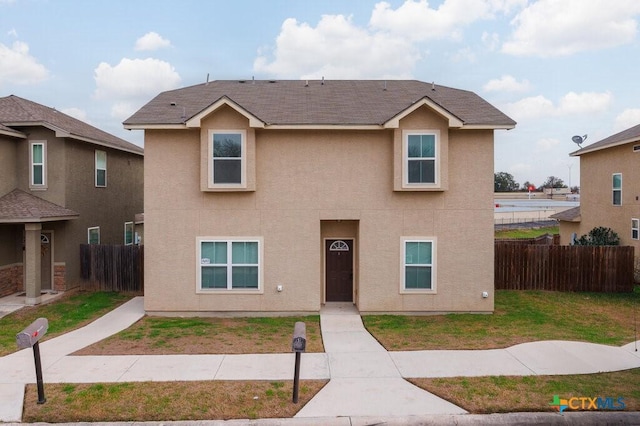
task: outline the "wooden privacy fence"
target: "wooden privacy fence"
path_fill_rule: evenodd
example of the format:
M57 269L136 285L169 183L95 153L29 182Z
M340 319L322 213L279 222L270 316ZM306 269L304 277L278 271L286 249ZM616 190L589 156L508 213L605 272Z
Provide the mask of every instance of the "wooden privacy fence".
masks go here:
M634 248L629 246L577 246L506 244L495 242L495 288L515 290L542 290L588 292L632 292L634 284Z
M81 277L85 283L98 286L100 290L109 291L130 291L139 292L143 291L144 273L144 251L143 246L131 245L110 245L82 244L80 248L81 268Z

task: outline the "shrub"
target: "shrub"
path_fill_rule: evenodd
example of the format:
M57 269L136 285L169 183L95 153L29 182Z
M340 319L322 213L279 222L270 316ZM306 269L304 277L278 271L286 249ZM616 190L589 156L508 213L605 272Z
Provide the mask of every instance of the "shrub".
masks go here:
M584 235L577 239L575 243L576 245L595 246L608 246L612 245L615 246L620 244L620 239L617 233L612 230L613 229L602 227L594 227L588 234Z

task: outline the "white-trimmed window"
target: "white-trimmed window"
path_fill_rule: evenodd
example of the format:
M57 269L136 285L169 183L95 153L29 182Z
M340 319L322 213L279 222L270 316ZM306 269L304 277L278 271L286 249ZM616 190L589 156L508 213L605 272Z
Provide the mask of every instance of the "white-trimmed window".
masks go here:
M407 293L412 292L435 292L436 288L435 271L436 247L436 242L435 238L425 238L417 237L415 238L403 238L401 253L402 257L401 286L401 292Z
M30 186L33 188L46 188L47 182L47 174L46 157L47 159L46 145L45 141L35 141L30 143Z
M246 133L244 130L209 130L209 187L231 188L244 187L246 183Z
M95 187L107 187L107 152L100 150L95 150Z
M631 221L631 238L634 240L640 240L640 219L636 218L632 218Z
M124 245L132 245L134 241L134 226L133 222L125 222L124 225Z
M403 131L403 181L406 186L430 187L439 185L439 131Z
M614 173L612 176L612 204L617 206L622 205L622 173Z
M197 245L198 273L198 291L219 290L234 290L257 292L262 291L261 278L261 248L262 242L261 238L223 238L219 239L213 238L198 238Z
M92 227L88 228L88 244L100 244L100 228L99 226L97 227Z

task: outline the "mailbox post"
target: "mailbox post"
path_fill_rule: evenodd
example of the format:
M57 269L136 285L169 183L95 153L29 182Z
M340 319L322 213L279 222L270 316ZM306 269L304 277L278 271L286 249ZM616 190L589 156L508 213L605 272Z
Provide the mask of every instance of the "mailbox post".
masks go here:
M44 404L46 400L44 393L44 387L43 383L41 363L39 347L39 340L48 331L48 320L45 318L38 318L21 332L16 335L16 340L18 348L21 349L32 347L34 356L38 394L38 404Z
M295 353L295 369L294 373L293 396L293 403L298 403L299 383L300 363L300 359L301 353L305 351L306 347L306 324L303 322L296 322L294 328L293 338L292 345L292 349Z

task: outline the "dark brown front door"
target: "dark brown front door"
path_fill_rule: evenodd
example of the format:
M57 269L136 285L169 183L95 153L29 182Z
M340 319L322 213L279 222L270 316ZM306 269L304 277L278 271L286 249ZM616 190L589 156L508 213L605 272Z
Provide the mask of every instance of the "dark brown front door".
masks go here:
M326 302L339 301L353 301L353 240L326 240L325 245L326 267Z

